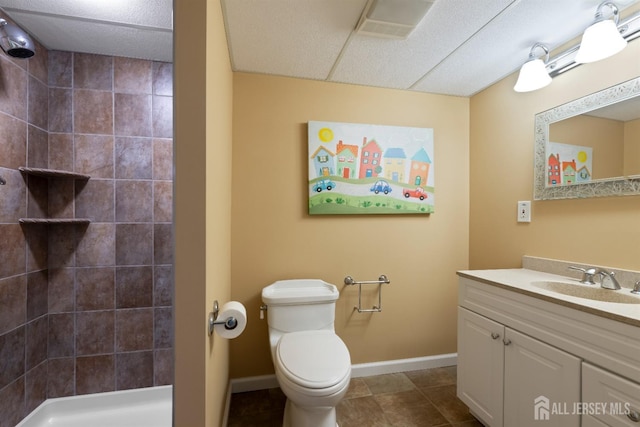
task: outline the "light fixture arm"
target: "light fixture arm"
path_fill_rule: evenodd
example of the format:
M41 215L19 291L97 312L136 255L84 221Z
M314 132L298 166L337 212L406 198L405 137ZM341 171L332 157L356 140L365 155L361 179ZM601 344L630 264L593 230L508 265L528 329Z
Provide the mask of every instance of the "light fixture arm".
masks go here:
M611 9L616 26L618 25L619 21L619 10L617 6L613 3L611 2L602 2L598 7L595 15L596 21L599 21L603 19L603 13L602 9L605 7L609 7Z
M536 47L542 49L545 53L545 58L543 62L546 64L548 62L549 58L549 50L546 46L541 43L535 43L532 47L529 54L529 60L532 60L538 58L535 54Z

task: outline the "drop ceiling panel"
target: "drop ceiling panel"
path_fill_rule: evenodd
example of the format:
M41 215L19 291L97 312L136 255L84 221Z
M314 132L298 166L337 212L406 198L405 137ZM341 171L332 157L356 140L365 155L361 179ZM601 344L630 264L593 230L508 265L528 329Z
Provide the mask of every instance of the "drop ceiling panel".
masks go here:
M221 0L233 70L454 95L470 96L518 70L527 59L530 48L536 42L545 43L552 49L575 39L593 22L596 9L602 0L436 0L423 21L406 41L363 36L355 33L355 28L369 0ZM172 0L0 0L0 7L19 25L46 47L52 49L167 61L172 61ZM614 0L624 16L628 7L631 13L640 11L640 0ZM212 1L210 7L217 7L217 1Z
M415 83L426 73L447 57L450 53L481 29L485 23L515 0L470 1L466 0L435 1L435 3L407 40L392 40L358 35L354 35L345 49L331 77L332 81L394 88L407 89Z
M168 30L159 31L151 29L71 19L27 13L12 13L11 17L29 29L31 34L41 42L48 49L138 58L168 62L172 61L173 52L172 45L172 32Z
M125 24L172 29L172 0L0 0L0 6L9 13L13 10L20 10L24 12L31 12L49 15L66 16L80 19L106 21Z
M232 63L234 70L316 79L326 79L348 37L354 29L365 6L366 0L239 0L223 0L223 7Z
M413 87L414 90L463 96L470 96L511 74L517 71L528 58L529 52L534 43L540 42L553 49L579 36L591 22L600 0L563 1L553 0L517 1L496 17L471 39L462 45Z
M640 98L639 97L628 99L623 102L619 102L584 114L585 115L604 118L624 122L638 119L638 115L640 112Z

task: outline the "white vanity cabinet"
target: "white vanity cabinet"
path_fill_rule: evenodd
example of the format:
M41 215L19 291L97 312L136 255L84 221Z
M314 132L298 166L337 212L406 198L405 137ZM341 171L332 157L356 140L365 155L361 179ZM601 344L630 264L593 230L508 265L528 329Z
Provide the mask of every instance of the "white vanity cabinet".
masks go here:
M600 406L593 406L591 413L586 416L601 421L603 425L616 426L640 426L640 385L585 362L582 365L582 402L600 404ZM587 421L584 425L590 425ZM595 425L599 425L591 421Z
M478 279L462 272L459 282L457 395L485 425L490 427L539 426L640 426L640 422L634 422L634 415L620 414L613 416L583 412L585 402L618 402L630 404L632 411L640 411L640 327L583 310L576 306L508 286L483 277ZM542 420L548 414L548 419Z
M536 418L536 399L545 399L549 402L575 402L580 400L580 359L487 318L460 307L458 313L458 393L461 400L467 404L472 412L489 426L517 426L540 425L542 415L541 411ZM548 418L544 425L563 427L580 426L580 415L569 413Z
M502 340L504 336L504 326L485 317L474 313L462 307L458 307L458 340L457 383L458 397L467 405L474 414L488 425L493 426L503 426L503 402L504 350Z
M540 404L542 398L549 399L549 402L569 402L580 401L580 359L521 333L506 328L505 335L504 421L504 426L539 426L541 421L536 419L536 401ZM577 427L581 424L579 414L568 413L551 417L548 421L544 421L545 425L561 427ZM538 410L538 418L542 417Z

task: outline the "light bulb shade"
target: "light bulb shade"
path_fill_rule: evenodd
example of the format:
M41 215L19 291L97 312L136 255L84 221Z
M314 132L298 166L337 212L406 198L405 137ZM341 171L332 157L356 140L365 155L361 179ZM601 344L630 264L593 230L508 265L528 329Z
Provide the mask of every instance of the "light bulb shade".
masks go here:
M627 43L618 30L614 20L602 20L592 25L586 29L583 35L579 50L575 58L575 62L580 63L591 63L611 56L619 52L624 49Z
M537 90L550 84L552 80L547 71L544 63L540 58L527 61L521 68L518 79L514 87L515 92L527 92Z

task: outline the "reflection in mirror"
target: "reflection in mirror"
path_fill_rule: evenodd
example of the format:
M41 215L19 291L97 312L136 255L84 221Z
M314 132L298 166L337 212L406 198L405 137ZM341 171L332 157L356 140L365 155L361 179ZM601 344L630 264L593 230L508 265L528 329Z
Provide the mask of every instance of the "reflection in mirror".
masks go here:
M583 155L575 160L580 163L585 163L590 159L592 167L588 171L590 176L593 180L634 175L640 175L640 96L549 124L549 143L557 142L576 147L576 152ZM591 149L592 154L589 159L585 159L586 153L578 147L587 147ZM546 149L552 152L550 143Z
M535 115L534 200L640 194L640 77Z

